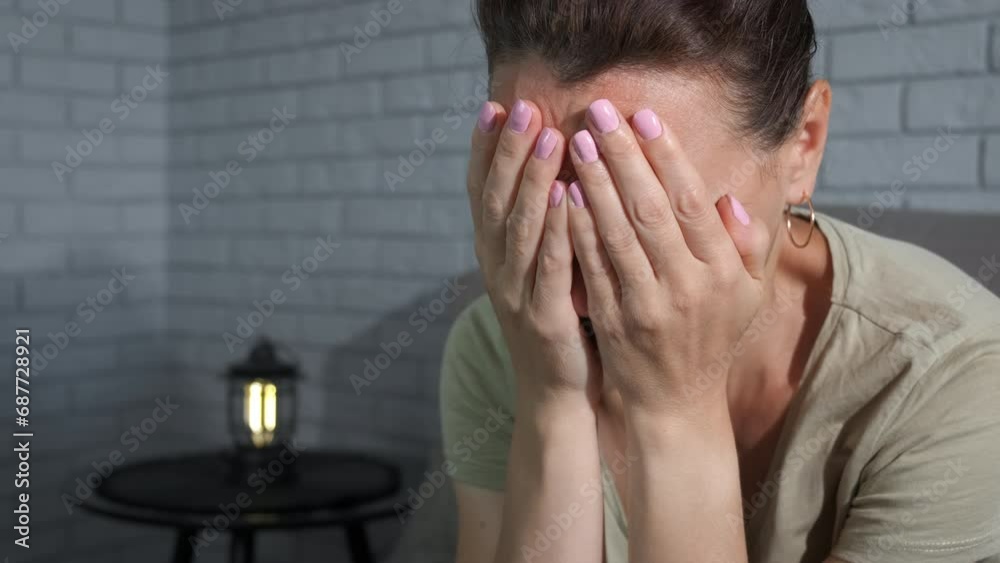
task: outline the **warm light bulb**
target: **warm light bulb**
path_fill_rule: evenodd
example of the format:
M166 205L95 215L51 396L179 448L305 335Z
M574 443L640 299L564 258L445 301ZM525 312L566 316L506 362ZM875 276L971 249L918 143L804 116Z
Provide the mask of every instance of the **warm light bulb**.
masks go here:
M272 434L276 427L277 417L277 389L275 384L271 383L266 383L263 388L263 429Z

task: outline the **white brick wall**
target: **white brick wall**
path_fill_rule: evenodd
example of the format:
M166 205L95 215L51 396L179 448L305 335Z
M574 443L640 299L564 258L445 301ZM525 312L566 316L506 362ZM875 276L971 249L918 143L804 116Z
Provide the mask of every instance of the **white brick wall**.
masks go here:
M438 436L434 401L438 355L454 308L435 311L423 332L417 323L455 275L475 268L463 182L467 139L479 102L473 94L485 71L484 55L472 28L468 0L408 0L384 27L371 14L387 6L384 0L244 0L220 17L211 1L191 0L71 0L20 52L0 51L0 234L0 308L5 327L32 326L40 339L79 316L75 307L106 284L113 268L128 267L138 279L46 367L36 395L54 441L50 450L38 453L52 468L38 485L53 491L68 466L86 465L105 454L123 428L145 414L148 396L172 392L192 406L172 430L142 449L142 456L190 445L225 444L219 371L248 348L230 354L221 337L276 288L288 297L255 333L275 335L295 349L306 367L302 434L310 443L418 451ZM996 0L814 0L821 44L814 71L834 85L833 121L817 204L868 205L896 179L907 184L898 206L1000 214L1000 5ZM55 494L38 511L50 541L37 560L135 561L166 556L170 536L81 515L67 518ZM61 183L50 167L106 116L117 128ZM358 397L349 380L404 330L415 342ZM170 74L124 121L111 111L115 98L133 90L156 62ZM278 536L260 546L278 560L309 559L316 535ZM0 0L0 31L14 31L38 8L35 0ZM331 256L293 286L283 276L316 251L318 236L338 244ZM914 175L913 160L933 148L941 127L958 136L927 168ZM231 160L242 168L222 190L197 202L196 197ZM252 140L282 107L296 116L283 131L265 134L266 146ZM433 156L399 166L439 129ZM348 56L358 28L378 33ZM390 188L385 173L402 173L404 181ZM221 560L224 541L205 560ZM198 207L186 221L179 206Z
M1000 179L996 171L997 151L989 139L1000 121L1000 78L998 32L1000 4L993 0L964 0L951 2L886 0L810 0L829 56L814 67L817 75L830 78L835 91L831 138L816 201L819 205L840 204L863 207L876 203L876 193L898 179L907 186L897 204L903 207L1000 214ZM903 170L907 163L930 148L940 129L949 127L960 137L951 149L915 179Z
M14 327L31 327L36 361L31 384L32 429L37 434L32 449L32 561L117 561L120 552L146 545L170 546L170 535L120 526L87 514L68 515L59 497L63 484L87 473L90 462L105 458L134 419L124 418L123 411L151 412L153 399L167 374L164 349L168 217L166 181L167 85L143 102L123 121L113 110L114 100L137 85L134 68L166 62L169 44L167 3L163 0L71 0L15 52L8 42L0 55L0 81L6 85L0 96L0 177L0 232L7 235L0 243L0 324L4 334L12 335ZM107 117L117 126L79 166L60 181L52 170L52 160L63 162L67 145L76 145L85 138L81 130L95 128ZM0 30L6 42L9 32L22 33L23 19L41 10L36 0L0 2ZM113 278L112 270L123 268L136 279L99 312L87 305ZM44 365L38 355L70 321L78 324L81 332ZM143 445L142 454L172 450L180 444L165 433ZM12 366L13 336L0 352L4 365ZM13 473L12 456L0 460L4 473ZM12 403L9 389L2 400ZM4 541L11 542L9 528Z

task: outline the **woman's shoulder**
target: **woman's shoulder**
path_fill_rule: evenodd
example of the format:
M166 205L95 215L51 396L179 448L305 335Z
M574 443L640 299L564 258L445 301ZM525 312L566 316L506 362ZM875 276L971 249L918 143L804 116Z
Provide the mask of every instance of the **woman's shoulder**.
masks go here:
M471 302L458 314L450 330L445 347L442 365L442 386L452 387L443 391L453 393L457 391L480 394L494 402L498 401L505 402L508 397L513 397L513 376L509 355L500 325L488 296L484 294Z
M877 329L893 335L907 338L938 353L973 339L1000 340L1000 299L984 286L1000 275L1000 262L997 255L983 256L975 277L968 275L946 259L922 247L878 235L835 219L823 217L822 227L830 243L835 269L834 306L850 311Z

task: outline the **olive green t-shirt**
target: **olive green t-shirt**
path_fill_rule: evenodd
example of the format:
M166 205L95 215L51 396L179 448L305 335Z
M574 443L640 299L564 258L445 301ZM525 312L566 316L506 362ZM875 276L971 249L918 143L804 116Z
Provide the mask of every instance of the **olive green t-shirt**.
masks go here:
M821 214L817 224L829 241L834 270L831 308L808 360L804 378L791 403L767 477L746 499L744 513L750 561L765 563L820 562L831 555L852 563L953 562L1000 561L1000 300L972 278L930 252L906 243L883 238ZM515 410L514 376L504 340L488 299L481 298L464 311L457 320L446 344L440 391L445 455L455 466L453 478L461 482L490 490L503 490ZM603 459L606 562L627 563L627 525L611 474L613 460ZM986 256L978 277L984 282L1000 274L997 256Z

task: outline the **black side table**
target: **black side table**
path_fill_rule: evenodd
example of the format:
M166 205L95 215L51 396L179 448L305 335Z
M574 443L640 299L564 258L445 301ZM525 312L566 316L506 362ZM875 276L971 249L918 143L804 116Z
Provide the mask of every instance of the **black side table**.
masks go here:
M251 460L236 457L230 452L219 452L145 461L118 467L82 505L93 512L128 521L175 528L177 533L173 557L174 563L190 563L196 558L195 548L228 532L231 536L229 561L233 563L252 563L254 559L254 535L257 530L296 529L327 526L344 528L354 563L375 563L364 528L367 521L395 515L391 502L400 487L400 470L392 464L365 454L342 452L299 451L297 456L285 450Z

